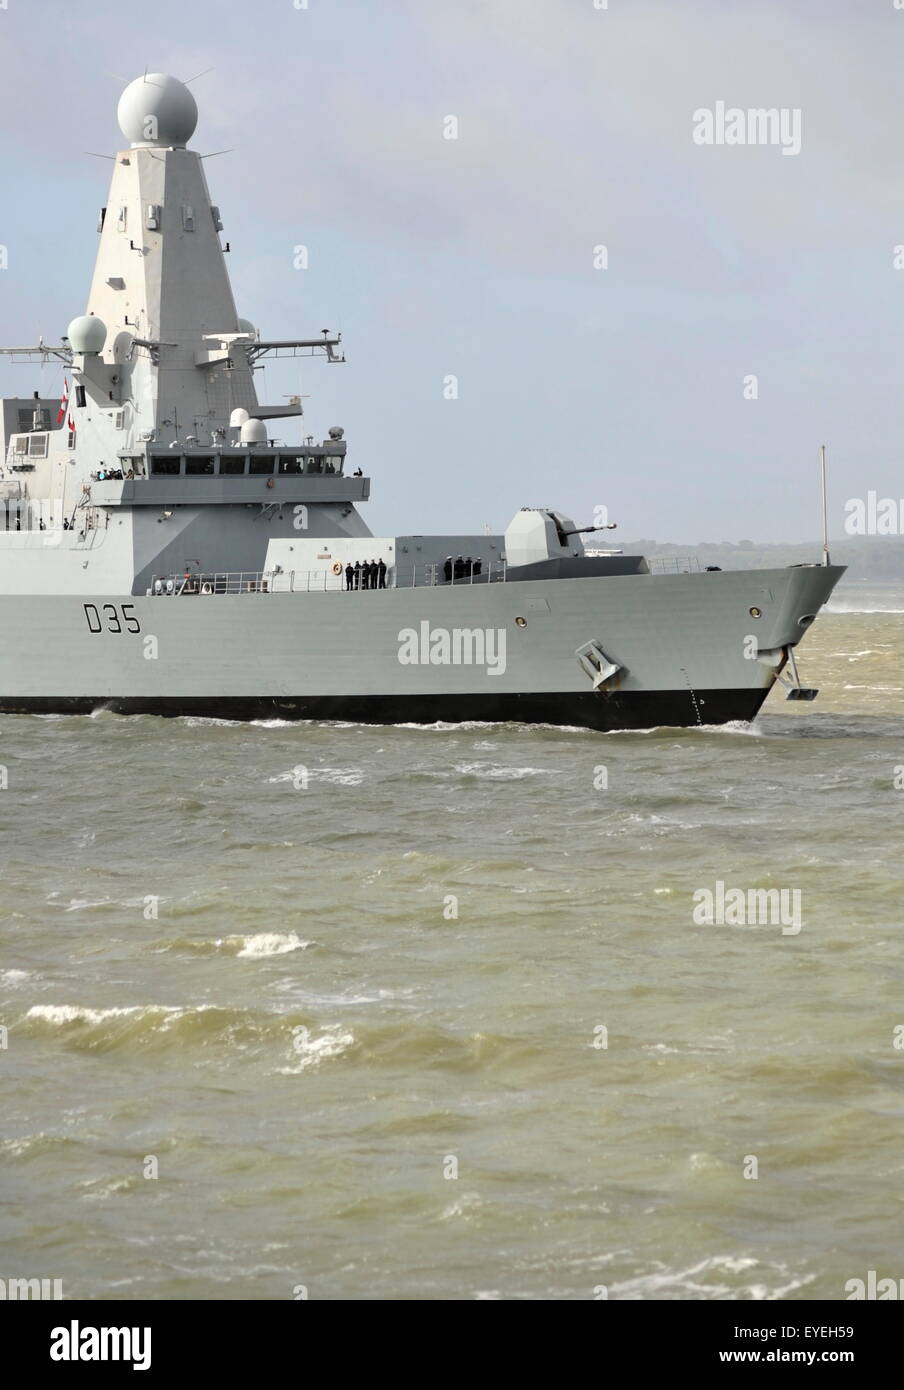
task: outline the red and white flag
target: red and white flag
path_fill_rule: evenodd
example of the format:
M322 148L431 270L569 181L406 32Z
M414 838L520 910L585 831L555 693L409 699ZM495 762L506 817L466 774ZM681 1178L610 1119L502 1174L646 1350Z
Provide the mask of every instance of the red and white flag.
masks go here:
M63 391L57 418L57 425L61 425L66 415L69 398L69 385L68 381L64 376Z

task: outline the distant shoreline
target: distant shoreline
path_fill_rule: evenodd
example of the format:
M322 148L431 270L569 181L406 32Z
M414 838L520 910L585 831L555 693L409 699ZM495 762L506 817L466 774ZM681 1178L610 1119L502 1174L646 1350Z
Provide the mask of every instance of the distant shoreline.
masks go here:
M642 539L636 541L618 542L618 548L627 553L658 557L696 555L702 565L718 565L723 568L758 569L821 561L821 548L818 541L799 543L706 542L686 543L660 542ZM896 536L830 540L829 545L832 562L847 565L849 570L841 582L846 585L856 580L904 582L904 538Z

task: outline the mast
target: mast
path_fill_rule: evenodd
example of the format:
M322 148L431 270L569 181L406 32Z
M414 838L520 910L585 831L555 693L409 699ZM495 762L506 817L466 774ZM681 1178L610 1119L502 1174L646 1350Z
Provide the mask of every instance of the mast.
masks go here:
M828 567L830 563L828 540L827 502L826 446L822 445L820 450L821 500L823 547L823 566Z

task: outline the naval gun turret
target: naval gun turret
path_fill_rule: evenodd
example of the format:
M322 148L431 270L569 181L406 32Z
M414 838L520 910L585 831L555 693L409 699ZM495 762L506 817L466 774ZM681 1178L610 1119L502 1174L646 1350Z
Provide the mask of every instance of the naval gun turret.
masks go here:
M557 558L578 557L585 553L580 533L573 520L556 511L536 508L521 508L505 531L505 550L508 567L516 567Z
M625 556L617 550L588 554L581 539L582 535L615 528L613 523L577 527L573 519L554 509L525 507L519 511L505 531L505 556L508 570L515 570L520 578L557 577L578 577L592 573L618 574L648 572L647 562L640 556Z

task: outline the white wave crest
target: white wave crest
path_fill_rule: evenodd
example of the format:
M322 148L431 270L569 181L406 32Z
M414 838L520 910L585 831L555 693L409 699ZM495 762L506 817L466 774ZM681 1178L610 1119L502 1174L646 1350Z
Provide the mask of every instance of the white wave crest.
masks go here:
M275 933L261 933L243 936L232 936L224 939L223 944L232 947L239 946L237 957L248 959L259 959L305 949L312 943L298 937L295 932L285 934Z
M143 1005L112 1007L99 1009L70 1005L34 1005L27 1012L26 1017L37 1019L59 1026L71 1023L80 1022L95 1025L110 1019L138 1015L158 1014L165 1016L181 1015L185 1012L182 1008L174 1006L152 1005Z
M310 1037L307 1029L296 1029L293 1041L292 1054L294 1059L293 1064L278 1069L278 1075L297 1075L327 1060L341 1055L349 1049L355 1042L354 1034L349 1030L337 1026L326 1030L318 1037Z
M513 767L499 766L484 762L469 762L455 764L457 771L462 774L489 780L518 780L526 777L540 775L549 775L551 770L531 767Z

